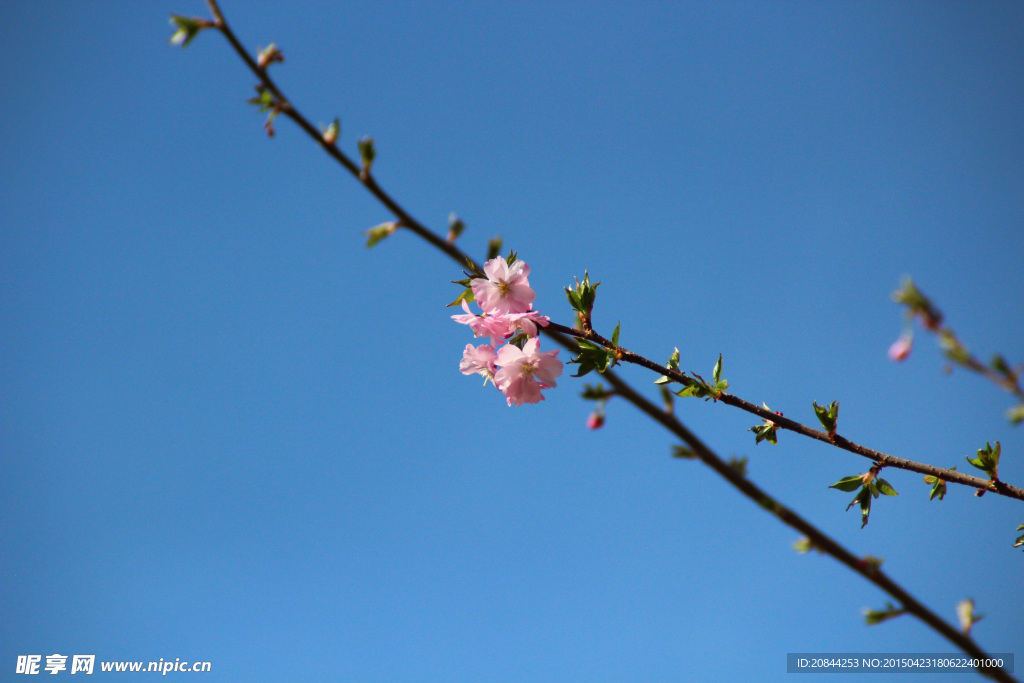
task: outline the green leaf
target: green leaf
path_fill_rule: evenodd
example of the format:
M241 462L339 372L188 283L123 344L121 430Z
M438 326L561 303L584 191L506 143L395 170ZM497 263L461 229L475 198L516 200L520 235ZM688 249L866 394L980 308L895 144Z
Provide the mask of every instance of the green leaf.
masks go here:
M939 334L939 344L945 355L951 360L961 365L967 364L970 358L970 353L967 347L946 328Z
M492 238L488 241L488 249L485 261L486 260L490 260L497 257L500 253L503 245L502 237L499 235Z
M863 475L853 475L844 478L828 487L847 492L851 492L863 486Z
M395 232L399 224L395 221L390 221L378 225L364 232L367 237L366 248L371 248Z
M670 370L678 370L679 366L680 354L678 348L675 348L667 364L667 368ZM676 381L664 375L657 379L654 383L660 385Z
M734 456L726 463L736 472L744 478L747 474L747 466L748 460L747 456L739 457Z
M759 444L763 441L767 441L772 444L777 444L777 425L765 423L766 424L756 425L747 430L755 433L755 444Z
M448 241L453 242L462 234L465 228L465 222L453 212L449 214L449 222Z
M569 362L580 365L577 374L573 377L581 377L595 370L602 373L614 365L616 361L615 350L610 350L586 340L577 340L580 349L579 354Z
M713 372L713 380L717 386L721 379L722 365L722 354L720 353L717 361L714 367Z
M367 136L358 140L358 147L360 154L363 170L369 173L376 155L375 145L372 137Z
M906 305L911 315L921 315L925 326L931 330L938 330L943 318L942 313L923 295L910 278L905 278L900 289L893 293L892 298L898 303Z
M898 494L895 490L885 479L878 478L874 481L877 483L877 490L882 494L888 496L897 496Z
M695 451L686 446L680 445L674 445L672 448L672 453L673 457L684 459L695 459L698 457Z
M170 23L177 29L169 41L171 44L183 47L187 46L200 30L211 27L210 21L171 14L170 19Z
M619 345L618 342L620 331L620 323L617 324L612 334L611 340L613 348L618 348Z
M691 381L691 383L675 393L678 397L686 397L707 398L711 398L711 391L706 385L697 381Z
M453 302L449 303L446 307L450 307L461 306L461 302L464 301L471 303L475 301L474 295L471 288L465 288Z
M901 615L905 613L905 609L895 607L888 601L884 610L865 610L864 613L866 625L875 625Z
M1007 360L1001 354L995 354L992 359L991 363L991 367L1005 377L1013 377L1013 372Z
M1000 443L997 441L994 448L986 441L986 448L977 450L977 456L973 459L968 456L967 461L973 466L986 472L992 480L997 479L997 474L1001 448Z
M927 475L923 478L925 483L932 485L932 488L929 495L929 500L934 500L937 496L940 501L943 500L947 492L947 486L945 481L938 477L931 475ZM957 467L954 467L950 470L955 471Z
M264 89L259 91L259 95L246 101L246 102L257 106L259 112L264 112L273 110L275 103L274 99L270 92Z
M814 546L811 540L807 537L800 537L792 546L794 550L801 554L805 554L811 550Z
M585 384L581 397L585 400L606 401L613 393L605 389L600 382L596 385Z
M1023 534L1017 538L1012 547L1019 547L1024 546L1024 534ZM1024 524L1017 527L1017 531L1024 531Z
M869 487L864 487L855 499L854 502L859 500L862 517L862 529L865 527L869 520L870 511L872 496L871 497Z
M1017 425L1024 421L1024 403L1010 408L1007 412L1007 416L1012 425Z
M833 401L828 407L820 406L815 402L813 402L813 407L816 415L823 427L824 427L830 438L835 436L836 431L839 405L839 401Z
M602 283L591 284L589 278L589 273L585 270L585 277L581 283L577 278L572 289L566 288L567 293L571 291L575 296L569 296L570 305L585 319L589 319L596 297L596 288Z

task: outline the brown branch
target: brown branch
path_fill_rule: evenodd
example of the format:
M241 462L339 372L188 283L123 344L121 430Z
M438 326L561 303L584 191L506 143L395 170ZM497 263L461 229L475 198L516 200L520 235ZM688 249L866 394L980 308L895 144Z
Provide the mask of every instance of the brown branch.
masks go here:
M967 635L958 631L914 598L871 563L863 561L798 515L779 503L720 458L674 416L657 407L611 371L603 374L617 393L679 438L693 450L697 457L754 502L809 538L813 546L830 555L883 590L900 603L903 609L916 616L967 654L980 659L989 659L988 655ZM397 219L400 225L410 230L449 256L461 265L474 264L468 255L416 221L377 185L369 173L364 172L333 144L326 142L320 132L291 105L267 74L243 48L224 19L215 0L206 0L215 18L215 25L275 99L278 109L320 144L324 150L362 183ZM570 350L577 346L573 339L559 331L571 329L554 325L545 332L558 343ZM1000 667L980 671L985 675L1006 683L1015 683L1015 679Z
M715 396L715 400L740 409L774 423L779 427L867 458L882 466L902 469L936 477L950 483L956 483L983 491L989 491L1024 501L1024 489L996 480L991 480L894 456L863 446L837 434L830 437L828 433L815 429L754 404L732 394L722 392ZM621 361L637 365L685 384L694 381L681 372L664 366L620 346L617 355ZM564 334L597 343L609 349L616 348L611 341L590 329L584 331L550 322L550 327Z

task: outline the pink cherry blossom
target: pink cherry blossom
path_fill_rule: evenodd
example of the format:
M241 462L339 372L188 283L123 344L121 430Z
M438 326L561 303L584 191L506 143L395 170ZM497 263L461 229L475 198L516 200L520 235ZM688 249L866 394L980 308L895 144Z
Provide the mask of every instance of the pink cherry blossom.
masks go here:
M483 376L485 386L488 380L493 381L496 370L495 351L491 345L482 345L476 348L471 344L467 344L460 366L461 372L466 375L479 374Z
M487 279L477 278L472 280L471 287L476 301L486 314L499 315L529 312L536 293L530 288L527 276L530 272L530 268L525 262L517 260L509 266L504 258L497 257L486 262L483 269Z
M596 410L590 414L587 420L587 429L594 430L601 428L605 421L605 413Z
M471 312L467 303L464 299L461 306L466 313L450 317L458 323L469 325L473 331L475 337L490 337L492 345L497 346L500 340L512 336L516 330L521 330L528 336L536 336L538 332L538 325L545 328L550 322L549 318L531 310L523 313L516 313L501 315L478 315Z
M471 312L467 303L464 299L461 304L465 313L461 315L452 315L452 319L459 323L469 325L473 331L475 337L490 337L492 345L497 346L500 340L510 335L508 322L494 316L478 315Z
M522 350L510 343L497 351L496 364L502 367L494 374L494 382L497 387L506 397L509 406L519 406L525 403L537 403L545 399L540 390L557 386L556 378L562 374L563 366L557 359L557 351L539 352L539 338L533 337L525 343Z
M912 348L912 336L909 334L903 334L891 346L888 351L888 355L891 360L895 362L900 362L904 360L910 355Z

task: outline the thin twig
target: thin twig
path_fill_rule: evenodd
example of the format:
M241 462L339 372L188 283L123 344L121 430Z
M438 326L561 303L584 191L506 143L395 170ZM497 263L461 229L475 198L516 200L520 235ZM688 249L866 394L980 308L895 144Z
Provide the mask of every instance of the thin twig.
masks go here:
M837 434L831 436L826 432L814 429L726 392L721 392L714 399L735 407L774 423L779 427L834 446L872 460L886 467L893 467L936 477L950 483L956 483L983 491L989 491L1024 501L1024 489L1007 484L999 480L994 481L894 456L863 446ZM610 340L598 334L591 329L584 331L550 322L551 327L567 335L597 343L610 349L617 348L617 355L621 361L635 364L683 383L693 381L681 372L659 364L622 347L615 347Z
M903 609L916 616L964 652L978 659L989 659L988 655L968 635L958 631L914 598L871 563L858 558L828 536L798 515L779 503L720 458L676 418L649 401L611 371L605 371L604 376L620 395L686 443L700 459L746 496L790 526L809 538L812 546L833 557L883 590L900 603ZM218 28L275 100L279 110L290 118L366 187L397 219L400 225L410 230L461 264L475 267L475 262L466 254L415 220L379 186L370 174L364 172L333 144L327 143L320 132L291 105L267 74L244 49L223 17L215 0L207 0ZM556 329L545 330L548 336L567 348L576 349L575 340ZM1014 678L1000 667L979 671L993 679L1007 683L1016 683Z

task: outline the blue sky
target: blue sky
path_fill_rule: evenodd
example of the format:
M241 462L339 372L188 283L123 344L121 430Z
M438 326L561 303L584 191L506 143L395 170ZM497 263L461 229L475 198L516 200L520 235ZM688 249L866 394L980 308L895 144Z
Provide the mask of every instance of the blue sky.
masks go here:
M0 459L0 665L8 681L19 654L96 654L98 660L207 660L206 681L492 681L783 680L787 652L953 652L950 645L909 617L866 628L860 610L884 605L886 596L827 557L794 553L795 535L698 464L669 457L672 440L629 406L611 401L604 429L588 432L581 380L565 377L541 405L510 409L498 393L457 371L468 330L449 321L459 268L405 233L366 251L362 231L391 217L284 118L270 141L250 106L253 79L219 36L206 32L184 51L169 46L168 14L206 15L203 2L1 2L5 105L0 133ZM601 283L594 322L605 333L621 321L623 345L661 362L678 346L684 368L707 374L721 352L733 393L811 424L811 402L841 401L840 432L857 442L910 459L969 471L963 456L999 439L1004 481L1024 483L1024 433L1003 418L1012 398L980 378L944 368L932 339L919 332L912 358L897 366L884 355L904 323L889 294L912 275L977 355L1024 361L1024 125L1024 6L1015 2L414 3L224 2L223 10L247 47L277 43L287 59L272 72L288 96L315 123L341 118L344 150L365 134L377 139L376 178L418 219L442 232L453 210L468 223L460 246L481 257L495 233L531 265L537 307L560 323L572 320L561 289L586 270ZM987 651L1024 653L1024 554L1009 547L1024 516L1021 503L956 488L934 503L917 474L886 472L900 497L879 500L866 529L831 482L867 470L867 460L789 434L755 447L748 414L693 400L677 402L678 415L722 456L749 455L749 477L855 552L883 557L890 575L948 620L966 596L986 615L973 632ZM650 373L625 368L622 374L656 397Z

